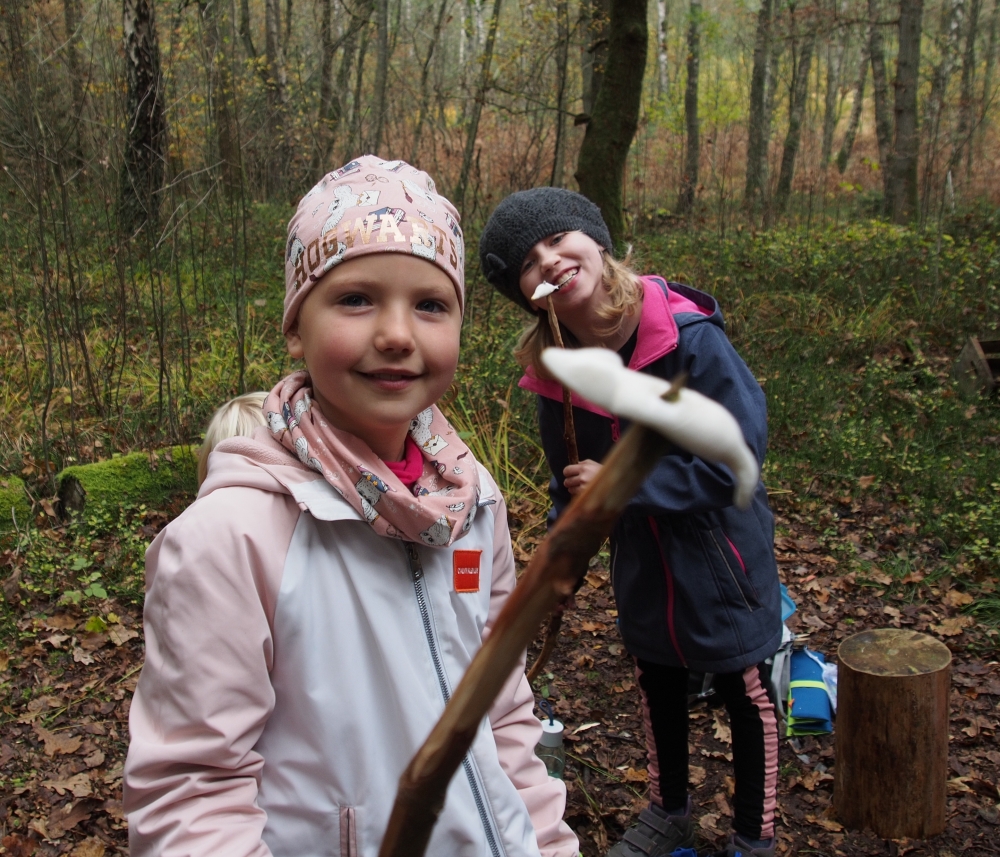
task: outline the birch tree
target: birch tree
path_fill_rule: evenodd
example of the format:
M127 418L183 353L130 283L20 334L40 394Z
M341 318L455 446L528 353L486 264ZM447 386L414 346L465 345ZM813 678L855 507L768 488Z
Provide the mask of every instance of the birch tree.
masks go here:
M159 192L163 182L167 131L163 100L163 87L154 6L150 0L124 0L122 12L124 59L127 89L126 98L126 140L119 187L119 224L122 229L134 232L147 224L155 226L158 218Z

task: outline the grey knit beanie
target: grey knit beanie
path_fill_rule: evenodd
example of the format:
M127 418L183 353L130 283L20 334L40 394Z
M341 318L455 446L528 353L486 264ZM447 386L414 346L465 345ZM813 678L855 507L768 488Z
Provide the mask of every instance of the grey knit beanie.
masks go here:
M581 231L611 253L612 239L598 207L581 194L563 188L540 187L514 193L503 200L492 213L480 239L479 248L481 265L486 279L510 300L530 311L535 311L521 292L519 284L521 266L530 249L542 239L559 232Z

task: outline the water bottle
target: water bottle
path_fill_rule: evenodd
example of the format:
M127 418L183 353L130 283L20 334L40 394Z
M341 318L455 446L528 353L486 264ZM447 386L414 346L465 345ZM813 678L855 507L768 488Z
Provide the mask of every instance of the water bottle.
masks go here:
M564 726L560 721L556 720L550 703L546 700L542 700L540 707L547 716L541 720L542 730L542 736L535 748L536 755L544 762L549 775L556 778L563 779L565 767L565 751L563 743Z

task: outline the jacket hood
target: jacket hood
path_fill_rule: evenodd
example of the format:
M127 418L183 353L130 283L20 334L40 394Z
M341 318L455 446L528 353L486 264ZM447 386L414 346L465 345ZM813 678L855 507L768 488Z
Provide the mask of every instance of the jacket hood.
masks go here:
M680 328L706 321L724 329L721 311L714 297L691 287L676 283L668 283L665 279L655 276L643 276L641 280L643 287L643 300L635 348L627 368L638 372L677 348ZM521 388L552 399L560 400L563 394L561 385L556 381L537 377L531 366L518 382ZM571 393L573 405L606 417L613 417L607 411L575 393Z
M198 493L199 499L221 488L236 487L249 487L274 493L295 495L296 488L307 483L323 481L322 476L304 465L291 453L272 438L266 427L257 428L252 437L233 437L220 442L210 455L208 474Z

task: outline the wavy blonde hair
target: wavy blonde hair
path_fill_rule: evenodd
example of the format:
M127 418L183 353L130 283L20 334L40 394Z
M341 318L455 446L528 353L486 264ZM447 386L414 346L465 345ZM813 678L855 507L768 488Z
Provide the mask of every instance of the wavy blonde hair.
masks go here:
M627 317L636 312L641 304L643 294L639 276L630 266L633 247L629 246L624 259L619 262L604 250L602 284L608 294L609 302L597 314L607 322L606 335L613 335L621 329ZM521 335L513 353L521 368L532 366L535 374L540 378L551 379L540 360L542 350L557 344L548 322L547 313L538 310L535 320ZM578 348L580 343L565 326L559 325L565 346Z
M209 455L222 440L238 436L251 436L257 427L267 424L262 408L269 393L262 391L256 391L237 396L220 407L213 416L206 429L203 442L198 453L198 486L202 484L207 474Z

